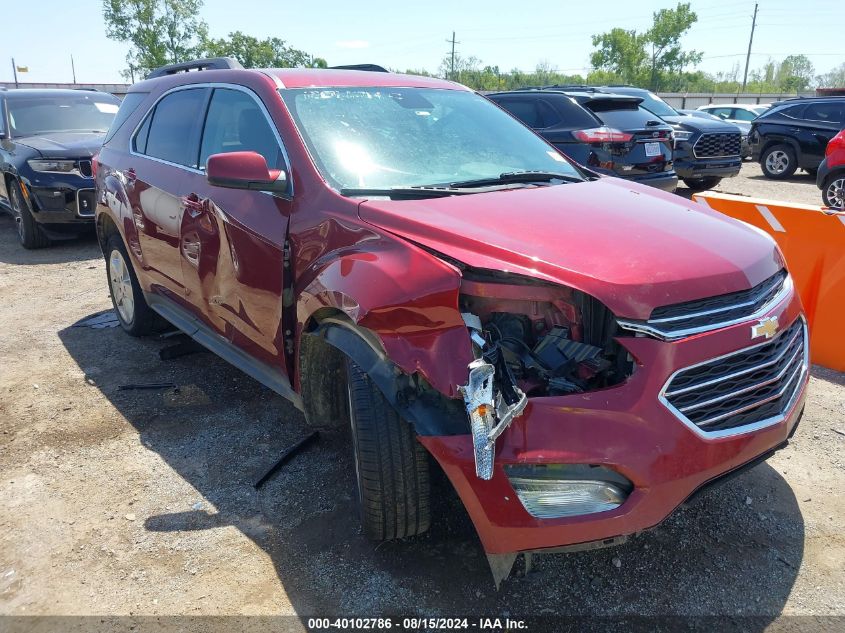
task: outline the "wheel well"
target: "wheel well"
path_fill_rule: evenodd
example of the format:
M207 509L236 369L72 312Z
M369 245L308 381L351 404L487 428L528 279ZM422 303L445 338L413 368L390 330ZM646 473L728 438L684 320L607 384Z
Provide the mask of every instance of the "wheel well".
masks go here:
M97 222L96 231L98 242L103 253L105 254L106 244L110 236L115 233L119 234L119 230L111 217L106 214L101 214Z
M828 185L831 181L845 176L845 167L839 167L830 171L824 179L823 184L822 182L823 187Z
M767 151L771 148L777 145L787 145L794 151L797 160L800 153L797 143L792 139L784 138L782 139L769 139L764 145L760 153L760 160L762 161Z

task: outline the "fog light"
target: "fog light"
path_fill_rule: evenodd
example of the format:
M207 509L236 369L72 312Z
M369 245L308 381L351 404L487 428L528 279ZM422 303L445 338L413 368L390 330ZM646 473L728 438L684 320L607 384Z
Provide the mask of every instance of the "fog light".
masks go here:
M510 482L522 504L528 513L537 518L557 518L590 514L612 510L622 505L634 487L625 477L605 467L586 465L506 465L505 470Z

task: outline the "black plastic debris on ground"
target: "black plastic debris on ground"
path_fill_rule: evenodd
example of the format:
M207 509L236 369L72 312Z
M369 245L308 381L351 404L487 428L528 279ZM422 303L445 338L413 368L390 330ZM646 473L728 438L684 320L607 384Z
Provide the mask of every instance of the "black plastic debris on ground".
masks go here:
M107 310L90 315L74 323L72 327L86 327L94 329L114 328L120 325L117 315L113 310Z

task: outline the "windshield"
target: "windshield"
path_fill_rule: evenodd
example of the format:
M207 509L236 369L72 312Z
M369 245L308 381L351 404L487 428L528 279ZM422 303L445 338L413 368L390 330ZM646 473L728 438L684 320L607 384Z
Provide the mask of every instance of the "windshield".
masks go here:
M486 99L469 91L411 88L287 89L280 92L295 121L314 160L325 178L339 189L409 187L497 177L504 173L529 171L554 172L580 179L580 175L570 163L539 137Z
M109 127L119 107L119 102L104 95L93 95L80 92L80 95L41 96L7 99L11 132L16 136L20 137L53 132L105 132Z
M638 96L643 96L642 106L654 114L661 117L666 116L678 116L678 114L675 110L659 97L652 93L648 92L644 94L638 93Z

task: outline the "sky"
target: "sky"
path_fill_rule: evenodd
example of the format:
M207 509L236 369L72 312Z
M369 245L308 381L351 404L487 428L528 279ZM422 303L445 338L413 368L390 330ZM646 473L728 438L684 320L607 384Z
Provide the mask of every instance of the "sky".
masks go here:
M517 1L426 0L422 3L380 0L321 0L314 2L284 2L280 0L206 0L201 14L213 37L221 37L236 29L261 38L273 36L286 40L289 45L326 59L331 64L374 63L393 68L436 70L451 46L447 41L455 30L458 54L480 58L484 65L498 65L503 71L518 68L527 72L543 61L558 72L586 74L592 48L591 35L618 28L646 30L656 9L675 7L677 0L609 0L590 2L568 0L538 3L536 11ZM101 0L30 0L26 2L4 0L4 32L0 44L0 81L13 81L11 57L30 71L19 75L19 82L72 82L71 55L74 59L78 83L121 83L127 45L106 39ZM760 0L750 68L760 67L770 58L777 61L790 54L807 54L819 75L845 62L845 38L840 35L845 21L845 0ZM743 69L755 0L691 0L699 19L682 41L685 47L705 53L699 68L708 72L729 71L738 62Z

